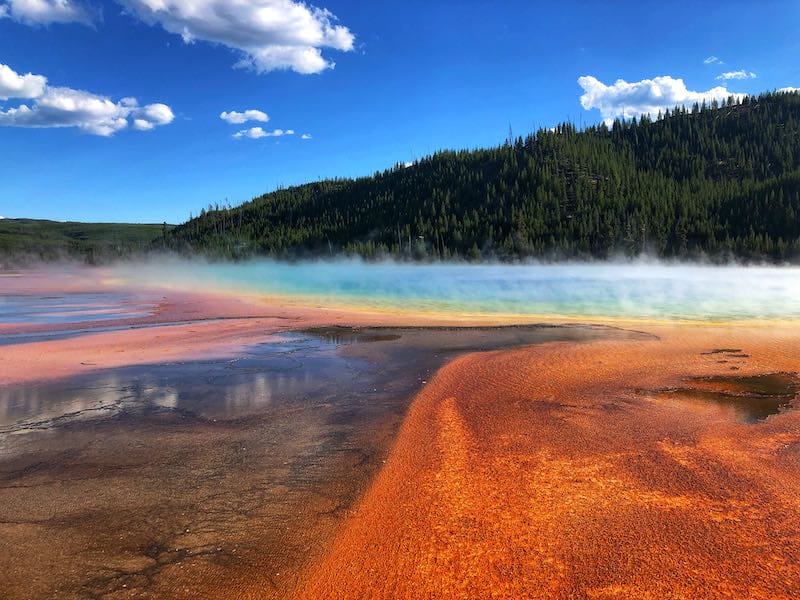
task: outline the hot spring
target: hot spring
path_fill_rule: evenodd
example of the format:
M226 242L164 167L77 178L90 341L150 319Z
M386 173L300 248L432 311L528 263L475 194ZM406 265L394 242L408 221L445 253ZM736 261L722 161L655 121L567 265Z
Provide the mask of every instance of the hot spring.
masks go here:
M222 264L167 259L140 264L119 264L111 270L112 278L136 285L278 297L312 305L329 307L487 316L546 316L721 321L763 319L772 320L800 318L800 268L771 266L746 267L652 263L494 264L436 264L368 263L352 260L288 263L267 260Z

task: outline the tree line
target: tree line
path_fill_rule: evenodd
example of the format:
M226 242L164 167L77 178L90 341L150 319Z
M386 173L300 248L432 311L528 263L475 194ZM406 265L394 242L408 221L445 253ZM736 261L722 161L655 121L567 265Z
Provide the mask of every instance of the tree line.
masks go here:
M646 116L578 129L568 122L486 149L437 152L410 165L400 164L368 177L326 180L275 190L236 207L214 206L171 231L167 242L172 248L230 259L261 255L285 258L353 253L368 257L459 259L549 257L607 257L621 253L631 255L647 252L663 257L711 256L785 260L800 258L800 93L775 92L724 101L678 108L651 118Z

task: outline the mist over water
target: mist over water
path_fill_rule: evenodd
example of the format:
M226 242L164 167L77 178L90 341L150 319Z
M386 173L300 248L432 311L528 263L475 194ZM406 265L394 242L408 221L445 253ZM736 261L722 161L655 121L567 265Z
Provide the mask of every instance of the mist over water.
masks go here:
M537 264L443 264L367 263L355 260L288 263L266 260L237 263L210 263L167 259L140 264L119 264L111 270L113 276L132 283L199 291L218 291L269 296L286 296L328 307L350 307L486 315L538 315L707 320L768 319L800 319L800 268L776 266L722 266L656 263L652 262Z

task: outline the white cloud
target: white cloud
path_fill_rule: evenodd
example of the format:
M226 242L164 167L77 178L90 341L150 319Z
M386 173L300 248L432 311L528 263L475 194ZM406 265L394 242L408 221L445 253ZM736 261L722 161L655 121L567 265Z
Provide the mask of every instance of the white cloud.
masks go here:
M248 129L239 131L232 136L238 139L246 137L252 139L258 139L266 136L268 134L260 127L253 127Z
M136 130L143 131L153 130L156 126L170 124L174 119L174 115L170 107L161 103L155 103L134 111L133 115L137 117L133 119L132 125Z
M220 114L220 118L230 124L242 124L248 121L267 122L269 121L269 117L265 112L254 109L250 109L243 112L231 111L229 112L225 111Z
M141 131L147 131L151 130L156 126L150 122L143 119L134 119L132 124L135 129Z
M242 58L236 66L252 67L259 72L289 69L302 74L318 73L333 67L334 63L322 56L322 49L329 48L342 51L353 51L354 36L347 27L338 24L335 16L329 11L294 0L117 0L131 12L150 25L159 24L167 31L181 36L186 44L198 40L221 44L242 53Z
M758 77L754 72L750 72L743 70L733 71L725 72L716 77L717 80L735 80L752 79Z
M23 75L18 74L6 65L0 64L0 100L6 100L11 97L28 99L37 97L43 94L47 82L46 78L38 75L34 75L30 73Z
M279 137L293 135L295 134L294 130L275 129L272 131L266 131L260 127L253 127L248 129L242 130L234 134L233 137L238 139L243 138L257 139L267 137Z
M96 12L84 5L68 0L0 0L0 18L8 17L15 21L28 25L48 25L56 23L68 23L75 22L90 25L96 20L97 16Z
M713 55L711 55L704 60L703 63L707 65L716 64L725 64L719 58Z
M34 101L29 104L23 103L5 110L0 109L0 126L14 127L47 128L75 127L92 135L109 136L129 126L129 119L135 129L143 131L172 122L174 117L172 110L166 104L156 103L140 107L135 98L124 98L117 102L96 94L66 87L54 87L47 84L46 78L30 74L21 76L5 65L0 64L0 87L0 92L6 96L1 99L15 98Z
M779 93L795 93L800 92L800 87L792 87L791 86L787 87L781 88L776 91Z
M598 109L606 123L610 124L616 117L631 117L645 114L656 116L659 112L680 105L725 100L732 95L738 99L744 95L731 92L723 86L718 86L706 91L693 91L688 89L682 79L669 76L662 76L630 83L620 79L611 85L605 85L593 76L583 76L578 79L578 83L585 90L579 101L585 110Z
M139 119L143 119L155 126L170 124L174 119L174 115L170 107L162 103L154 103L146 106L138 111ZM135 103L135 99L131 100Z
M312 137L310 134L305 133L301 135L301 139L305 140L309 140L313 138Z

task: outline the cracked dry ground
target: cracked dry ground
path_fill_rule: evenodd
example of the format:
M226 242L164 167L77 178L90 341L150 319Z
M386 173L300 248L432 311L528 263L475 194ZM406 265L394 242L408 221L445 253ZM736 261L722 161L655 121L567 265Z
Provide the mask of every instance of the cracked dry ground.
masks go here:
M734 328L685 326L649 328L662 339L601 341L581 345L556 343L522 349L469 355L443 367L413 402L387 462L342 528L321 562L309 573L302 598L800 598L800 411L784 410L752 425L719 403L688 402L645 394L641 391L683 387L705 376L719 388L720 376L749 376L783 371L792 379L800 368L797 328Z

